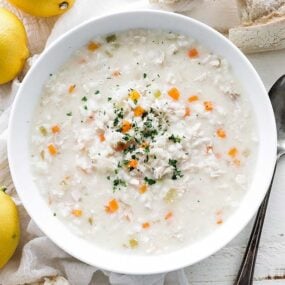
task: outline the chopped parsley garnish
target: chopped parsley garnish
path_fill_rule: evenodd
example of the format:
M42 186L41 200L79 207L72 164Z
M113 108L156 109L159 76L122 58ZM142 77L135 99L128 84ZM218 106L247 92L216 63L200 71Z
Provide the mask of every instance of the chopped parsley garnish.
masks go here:
M175 169L177 166L177 160L171 159L169 159L169 165L174 167Z
M116 41L117 39L117 38L116 34L112 34L110 35L105 38L107 43L111 43Z
M99 89L98 91L97 89L94 94L97 95L100 93Z
M144 79L148 76L147 75L146 73L143 73L143 77Z
M149 138L153 139L157 134L158 136L158 131L155 129L147 129L142 132L144 138Z
M130 141L132 137L128 134L126 134L122 139L125 141Z
M72 112L69 112L65 114L68 116L72 116Z
M142 119L146 118L148 116L148 112L144 112L142 115Z
M116 178L113 182L113 191L114 191L118 189L120 190L122 185L123 188L124 187L128 186L127 185L127 183L123 180L119 178Z
M110 97L109 96L107 100L110 101L113 99Z
M82 97L81 101L86 102L88 100L86 96Z
M157 183L156 179L152 178L153 174L152 173L155 169L154 161L159 158L152 151L152 143L156 142L158 137L165 134L168 130L170 124L166 113L155 108L151 107L135 119L129 118L129 111L120 105L113 102L113 112L114 117L113 121L108 124L107 128L111 128L112 131L120 133L120 139L114 148L118 153L120 159L116 167L113 169L115 178L111 178L113 185L113 190L121 189L122 187L126 187L127 184L121 175L124 172L135 172L133 176L144 174L144 182L149 185L153 185ZM171 168L170 178L175 180L183 176L178 166L179 161L175 159L169 159L168 164ZM183 138L173 134L165 138L176 143L180 143ZM136 164L131 164L132 160L136 161ZM147 77L147 74L143 74L144 78ZM148 164L146 168L144 167Z
M118 125L119 121L119 119L117 116L114 120L113 125L114 127Z
M124 115L124 111L123 108L117 108L114 103L114 112L116 115L116 116L113 122L113 126L117 126L119 122L119 119L123 119Z
M172 180L177 180L177 178L179 178L183 177L183 173L182 175L181 170L176 169L175 168L172 176Z
M156 183L156 180L155 180L151 178L145 177L144 180L148 185L152 185Z
M180 172L182 171L177 168L177 160L171 159L169 159L169 165L173 167L173 173L171 178L173 179L171 180L177 180L175 179L183 177L182 173Z
M151 128L152 126L152 121L150 120L146 120L148 121L144 122L144 126L148 127L146 128Z
M114 104L114 110L115 108L114 112L117 116L118 118L122 119L124 116L124 112L123 108L117 108Z
M146 158L144 159L144 163L147 163L149 160L149 155L146 155Z
M175 143L180 143L181 142L181 138L178 136L174 136L173 134L168 138L171 142L172 141Z
M136 150L136 146L133 144L130 145L126 148L124 149L123 153L125 154L134 152Z
M84 109L87 110L88 110L88 108L85 104Z

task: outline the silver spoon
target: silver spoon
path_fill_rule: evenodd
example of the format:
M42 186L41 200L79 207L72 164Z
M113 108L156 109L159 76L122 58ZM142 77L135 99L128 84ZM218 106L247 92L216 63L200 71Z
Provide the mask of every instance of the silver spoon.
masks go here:
M264 221L269 198L277 164L281 156L285 154L285 75L277 80L270 90L269 94L274 111L277 128L278 140L278 144L276 164L271 182L267 193L258 211L255 222L253 228L241 266L236 280L234 285L249 285L253 284L253 279L256 257L257 257L258 249Z

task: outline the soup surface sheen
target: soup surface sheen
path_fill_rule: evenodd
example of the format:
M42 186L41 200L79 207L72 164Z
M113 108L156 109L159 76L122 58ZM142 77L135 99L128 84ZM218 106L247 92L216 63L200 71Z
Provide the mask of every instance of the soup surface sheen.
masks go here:
M202 239L220 227L238 207L250 184L255 164L257 145L257 136L251 106L225 59L210 52L190 38L169 32L154 30L132 30L95 39L73 54L59 71L51 75L45 86L34 119L31 138L31 166L36 184L52 209L52 213L76 234L101 247L138 254L157 254L171 251Z

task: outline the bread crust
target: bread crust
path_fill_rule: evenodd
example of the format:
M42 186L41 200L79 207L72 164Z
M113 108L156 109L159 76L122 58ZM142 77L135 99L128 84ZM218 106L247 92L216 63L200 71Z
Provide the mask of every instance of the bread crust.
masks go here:
M260 52L273 50L277 50L285 48L285 16L272 16L272 17L263 22L259 22L252 25L244 26L233 28L229 30L229 39L242 50L247 53Z

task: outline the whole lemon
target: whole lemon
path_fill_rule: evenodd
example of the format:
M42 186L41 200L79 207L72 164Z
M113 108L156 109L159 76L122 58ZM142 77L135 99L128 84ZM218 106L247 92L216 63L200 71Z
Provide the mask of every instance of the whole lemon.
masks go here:
M21 9L27 13L31 14L31 15L43 17L48 17L62 14L63 13L70 9L73 5L75 0L21 0L9 0L12 4Z
M0 269L7 263L14 253L19 243L20 233L20 229L18 213L17 208L11 197L6 194L0 188Z
M0 8L0 85L8 82L15 78L22 69L29 54L27 46L27 37L25 29L23 25L19 19L13 14L6 9Z

